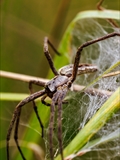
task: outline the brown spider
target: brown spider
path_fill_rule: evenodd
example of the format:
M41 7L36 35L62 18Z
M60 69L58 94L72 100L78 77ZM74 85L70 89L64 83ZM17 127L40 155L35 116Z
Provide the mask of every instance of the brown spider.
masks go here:
M62 121L61 123L62 115L62 103L64 103L64 98L71 87L72 84L75 80L77 75L86 73L90 73L96 71L97 67L93 65L87 64L79 64L81 53L82 50L86 47L97 42L116 36L120 36L120 33L113 32L97 39L89 41L81 45L78 49L76 55L75 60L73 65L68 65L61 68L60 68L58 72L55 68L48 49L48 43L53 49L58 54L59 54L50 42L47 37L45 37L44 42L44 52L47 59L49 63L51 69L55 76L55 77L48 82L47 83L39 81L34 80L30 81L29 86L31 93L31 95L20 102L16 107L11 121L10 124L7 135L7 160L9 160L9 142L12 130L14 125L15 125L14 138L18 149L21 155L23 160L26 160L18 142L18 130L22 106L32 101L33 103L33 107L39 122L42 129L42 138L44 135L44 130L43 132L44 127L38 114L37 108L35 104L34 100L39 97L42 97L41 100L42 103L48 106L50 106L50 113L49 132L49 136L50 152L50 156L51 160L55 159L54 158L53 149L53 141L52 139L53 135L54 115L55 110L54 109L56 104L58 107L58 134L59 148L61 156L61 159L64 160L63 150L62 145ZM42 86L45 88L43 90L33 93L32 92L32 84L36 84L37 85ZM51 104L50 104L44 101L46 97L50 97L51 99Z

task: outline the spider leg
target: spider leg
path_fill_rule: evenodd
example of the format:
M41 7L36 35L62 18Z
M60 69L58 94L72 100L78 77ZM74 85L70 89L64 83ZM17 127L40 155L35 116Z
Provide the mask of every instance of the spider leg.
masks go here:
M66 85L63 86L61 87L62 86L58 87L57 91L53 96L51 105L50 118L49 131L50 147L50 154L51 160L55 159L53 157L53 136L54 120L54 111L55 113L54 109L56 104L58 104L58 137L60 152L62 160L64 159L63 157L62 142L62 121L61 123L62 115L62 105L63 101L62 101L66 95L66 94L68 90Z
M50 144L49 142L50 146L50 156L51 160L54 160L53 155L53 133L54 123L54 119L55 109L54 111L55 105L56 103L59 95L57 91L53 96L51 105L50 110L50 116L49 129L49 138Z
M52 141L53 135L53 131L54 119L54 115L55 109L54 111L55 106L55 102L53 101L52 101L50 109L50 118L49 131L49 138L50 144L49 142L50 146L50 156L51 160L53 160L53 139Z
M102 4L104 0L100 0L97 4L97 9L100 10L104 10L104 7L103 9Z
M60 151L61 157L62 160L64 160L63 152L62 141L62 101L66 95L66 94L68 90L66 85L64 85L60 90L60 92L58 100L58 138Z
M120 33L114 32L112 33L111 33L101 37L94 40L91 40L83 44L78 48L75 59L73 69L71 80L71 82L74 82L75 78L76 79L78 68L80 58L82 50L86 47L97 42L107 39L111 37L118 36L120 36Z
M43 139L44 135L44 127L40 117L38 113L37 107L34 100L32 101L33 105L34 111L39 122L40 126L40 127L42 130L41 136Z
M7 143L6 141L7 145L6 143L7 155L7 160L9 160L9 141L11 136L12 130L14 126L15 121L16 121L16 125L20 124L19 123L19 120L22 106L23 106L28 103L39 97L40 97L45 94L45 90L41 90L43 91L39 91L33 94L26 98L17 105L13 114L13 116L9 126L7 134L7 139L6 137ZM13 136L16 138L16 142L18 143L17 140L18 127L16 126L15 130L15 134L17 135ZM19 146L18 144L16 145ZM22 157L22 154L21 155Z
M61 99L62 101L62 96L60 93L58 100L58 136L59 146L61 157L62 160L65 159L63 157L63 153L62 140L62 103Z
M18 111L17 119L15 123L15 126L14 137L17 147L21 155L23 160L26 160L19 145L18 138L18 130L20 118L21 112L21 108L19 108Z
M53 62L50 54L48 48L48 38L46 36L44 39L44 53L48 61L49 65L51 69L54 74L54 75L58 75L58 74L57 70L56 70Z
M45 99L47 97L46 93L43 97L42 95L41 101L44 105L49 106L52 104L46 102Z
M43 97L42 95L41 101L44 105L49 106L52 104L46 102L45 99L47 96L48 95L44 95ZM65 101L62 101L62 104L67 104L69 102ZM55 105L58 105L58 102L56 102Z
M37 118L40 125L40 127L42 130L42 139L44 136L44 127L41 120L39 115L38 112L37 107L34 100L32 102L33 104L33 108ZM35 80L31 80L29 83L29 89L31 94L33 94L32 85L34 84L39 86L43 86L44 87L45 86L45 82Z
M119 28L118 24L112 19L107 19L108 22L114 27ZM97 9L100 10L104 10L106 9L101 6L104 0L100 0L97 4Z
M49 44L55 53L60 56L61 55L56 49L47 37L46 36L47 40L48 44Z
M34 84L40 86L45 87L45 85L46 83L42 81L37 80L39 81L35 80L30 80L29 83L29 89L31 93L33 93L32 88L33 83Z

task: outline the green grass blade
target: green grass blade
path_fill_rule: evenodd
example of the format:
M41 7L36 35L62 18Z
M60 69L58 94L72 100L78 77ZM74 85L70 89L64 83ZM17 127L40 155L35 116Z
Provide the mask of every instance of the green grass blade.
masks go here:
M29 96L28 94L20 93L7 93L9 92L5 93L1 92L0 95L1 96L1 100L6 101L22 101L20 100L24 99Z
M104 136L101 138L96 139L91 141L84 146L81 151L91 148L92 148L99 145L104 144L110 141L115 140L115 139L120 137L120 132L119 127L118 129L106 136Z

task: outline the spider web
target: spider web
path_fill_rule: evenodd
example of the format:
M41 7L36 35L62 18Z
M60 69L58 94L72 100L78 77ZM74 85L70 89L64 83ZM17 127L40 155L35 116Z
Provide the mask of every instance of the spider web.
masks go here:
M94 95L94 96L87 93L76 92L69 92L67 96L69 102L67 105L63 104L62 132L63 131L62 137L63 145L64 149L75 136L79 131L79 129L83 128L85 125L92 117L102 105L109 97L105 93L101 96L98 94ZM120 53L119 55L120 47L120 37L114 37L90 46L84 49L80 62L83 63L89 63L94 64L98 66L98 72L94 74L88 74L77 77L76 83L82 85L88 85L93 80L100 74L120 60ZM92 19L85 19L80 21L76 24L75 28L72 33L71 51L70 55L71 59L70 58L70 63L74 63L74 58L78 47L86 41L100 37L110 32L112 32L115 30L107 24L104 26L100 24L103 23ZM120 138L117 138L98 146L91 149L91 151L81 157L76 157L75 160L81 160L79 159L90 160L96 159L99 160L104 160L102 159L112 160L112 159L116 160L120 158ZM113 115L112 119L104 126L98 131L92 139L106 137L114 133L118 129L120 133L120 122L119 124L120 116L120 111ZM101 90L105 90L114 92L120 84L120 78L118 75L112 77L104 78L100 80L91 87L91 89L96 88L96 87ZM59 145L57 135L57 116L56 116L53 140L54 142L54 153L57 154L59 153ZM47 138L45 141L47 150L46 159L48 159L49 155L49 142ZM113 71L118 71L120 68L118 67ZM114 29L118 32L120 29ZM48 133L47 131L46 129L46 133Z

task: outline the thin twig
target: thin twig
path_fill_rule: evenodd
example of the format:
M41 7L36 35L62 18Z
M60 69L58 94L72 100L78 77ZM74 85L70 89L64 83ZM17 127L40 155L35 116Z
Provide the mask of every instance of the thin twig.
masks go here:
M105 90L96 89L94 88L95 89L91 88L87 88L87 90L86 88L84 92L90 94L94 96L94 95L98 95L100 97L105 96L103 97L108 97L112 95L113 92L112 92ZM79 85L75 84L74 84L73 87L73 91L81 91L86 87L84 86Z
M115 76L119 74L120 74L120 71L116 71L114 72L113 72L103 75L102 79L103 78L105 78Z
M1 70L0 72L0 76L3 77L9 78L22 81L27 82L31 81L32 80L37 80L45 82L45 83L49 81L48 79L44 79L39 77L30 76L21 74L15 73L4 71Z
M30 76L21 74L15 73L4 71L0 71L0 76L3 77L9 78L22 81L27 82L31 81L32 80L38 80L46 83L47 81L48 83L49 79L45 79L38 77ZM108 96L112 95L113 92L108 91L104 90L94 89L88 88L83 92L85 92L92 95L97 95L101 97L101 96L105 96L110 97ZM85 87L86 86L76 85L78 84L73 84L73 91L82 91Z

